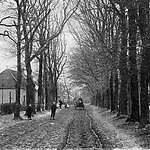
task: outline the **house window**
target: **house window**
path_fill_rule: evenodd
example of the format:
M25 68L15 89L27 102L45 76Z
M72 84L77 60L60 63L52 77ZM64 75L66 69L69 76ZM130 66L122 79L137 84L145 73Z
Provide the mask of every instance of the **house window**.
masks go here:
M9 103L11 103L12 96L10 95L12 95L10 90L9 95Z
M23 95L23 101L22 105L25 106L26 105L25 102L26 102L25 99L25 95Z

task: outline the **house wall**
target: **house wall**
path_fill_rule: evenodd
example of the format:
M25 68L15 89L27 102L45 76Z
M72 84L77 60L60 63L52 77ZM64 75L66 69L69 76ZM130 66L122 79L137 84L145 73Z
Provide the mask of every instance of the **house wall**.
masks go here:
M14 103L16 100L16 90L14 89L0 89L0 104L1 106L3 100L3 104L6 103L11 103L9 102ZM26 105L26 90L22 89L20 91L20 104L22 105ZM35 102L37 105L38 101L38 93L36 90L35 95Z
M21 88L20 95L20 104L22 105L26 105L26 90L22 89Z
M0 104L5 103L11 103L9 102L14 103L16 100L16 90L14 89L0 89ZM20 102L21 104L25 103L26 105L26 90L22 89L20 91Z

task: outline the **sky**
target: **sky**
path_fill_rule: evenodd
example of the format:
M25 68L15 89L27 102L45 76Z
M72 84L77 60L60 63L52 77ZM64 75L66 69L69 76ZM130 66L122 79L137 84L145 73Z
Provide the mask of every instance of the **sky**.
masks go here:
M12 57L10 53L7 51L13 47L7 46L10 45L1 38L0 39L0 72L1 72L7 68L10 69L12 69L17 70L13 68L16 66L16 57Z
M0 37L0 72L1 72L7 68L9 69L13 69L16 70L16 65L17 65L16 61L16 57L14 57L12 58L10 53L7 52L13 48L14 47L10 46L9 42L5 41L1 35ZM66 26L64 30L65 37L67 44L67 51L69 51L74 44L75 46L75 42L71 34L68 32L67 25ZM2 13L0 13L0 19L4 17L4 14ZM4 10L2 9L4 8L0 7L0 11ZM2 30L4 29L0 28L2 32Z
M10 45L8 41L4 40L3 36L0 36L0 72L1 72L7 68L17 70L13 68L15 67L13 66L16 66L16 58L14 57L12 58L10 53L8 51L12 49L12 45ZM4 10L1 4L0 10L1 14L0 12L0 19L2 19L5 15L6 14L1 12ZM1 26L0 30L2 34L3 33L3 29L4 30L2 26Z
M16 57L12 57L10 53L7 51L11 50L12 47L11 46L7 46L10 44L2 39L4 38L0 38L0 72L1 72L7 68L8 69L12 69L16 70L16 64L17 66L16 61ZM71 48L72 47L75 45L75 42L72 36L69 32L65 32L65 35L67 36L65 36L67 44L67 50L68 52Z

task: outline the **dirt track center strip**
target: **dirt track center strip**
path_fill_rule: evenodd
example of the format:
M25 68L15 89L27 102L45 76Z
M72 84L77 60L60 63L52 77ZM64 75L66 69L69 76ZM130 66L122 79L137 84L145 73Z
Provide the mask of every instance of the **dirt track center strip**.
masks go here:
M58 149L66 149L83 148L87 148L102 149L102 145L100 141L100 139L96 132L92 126L92 121L88 114L86 110L76 110L73 116L73 118L69 125L68 124L67 133L64 142L61 147L61 148Z

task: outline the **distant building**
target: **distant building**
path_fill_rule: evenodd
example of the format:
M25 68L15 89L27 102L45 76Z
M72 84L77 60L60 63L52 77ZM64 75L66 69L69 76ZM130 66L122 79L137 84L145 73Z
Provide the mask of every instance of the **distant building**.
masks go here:
M17 71L9 69L5 69L4 71L0 73L0 104L9 103L14 103L16 100L16 91L17 75ZM21 105L26 104L26 80L24 76L22 76L22 80L20 94L20 101Z

